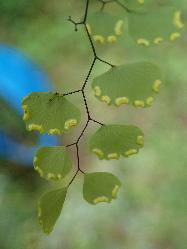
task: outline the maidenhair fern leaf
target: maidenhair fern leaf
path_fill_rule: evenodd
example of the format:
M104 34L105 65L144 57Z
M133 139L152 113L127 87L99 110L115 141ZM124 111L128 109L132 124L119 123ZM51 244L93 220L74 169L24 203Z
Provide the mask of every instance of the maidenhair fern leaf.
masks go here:
M139 62L137 63L133 63L115 67L111 69L105 73L97 77L93 81L92 86L95 91L95 95L99 100L104 102L108 104L108 105L112 104L118 107L122 105L130 104L136 107L148 107L152 105L154 98L155 93L158 93L162 82L161 74L160 70L157 65L149 62Z
M184 25L181 18L181 11L171 7L164 8L166 7L163 8L158 9L160 10L149 11L148 13L133 13L129 14L129 33L133 38L136 42L137 44L142 45L147 47L150 45L155 45L159 44L164 41L173 41L176 39L181 36L181 30L183 29Z
M61 146L56 146L52 147L43 147L38 150L35 157L34 158L34 166L35 170L39 173L39 175L47 180L60 180L66 176L70 171L72 167L72 164L70 156L65 147Z
M63 188L55 190L45 193L40 199L38 205L38 214L39 222L44 232L47 234L51 233L55 224L61 213L62 208L66 197L67 190L66 188Z
M119 159L120 156L128 157L132 155L137 154L139 149L144 146L144 137L143 133L138 127L130 125L104 125L91 137L90 142L90 147L91 151L97 155L99 159L107 159L105 160Z
M93 173L85 174L84 179L83 192L83 196L85 200L89 203L94 205L99 203L104 202L110 203L112 200L117 198L117 194L121 184L118 178L112 174L111 173L101 172L95 172L97 173Z
M26 126L29 131L33 130L42 133L47 133L51 135L59 135L67 132L78 124L80 120L80 113L79 109L70 102L63 96L59 94L49 93L32 93L23 100L22 106L24 110L24 116L23 118L26 124Z
M89 16L87 23L87 27L89 32L92 36L94 41L100 44L113 43L115 43L120 36L124 33L125 27L127 25L127 21L126 23L125 18L122 19L118 17L105 12L96 12Z

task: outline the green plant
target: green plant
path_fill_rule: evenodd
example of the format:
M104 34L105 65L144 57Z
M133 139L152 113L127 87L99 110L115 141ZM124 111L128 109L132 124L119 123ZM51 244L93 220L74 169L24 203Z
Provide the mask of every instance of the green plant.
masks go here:
M110 63L100 58L97 53L95 46L95 42L101 44L112 43L116 42L123 33L124 27L124 19L113 16L103 10L105 5L113 2L123 8L126 14L125 17L128 21L128 25L129 33L136 43L145 47L158 45L165 40L173 41L181 35L181 31L184 26L181 19L181 12L173 7L163 7L157 6L152 9L153 0L136 0L110 1L99 0L102 4L101 11L88 15L90 1L86 1L84 17L82 22L75 22L70 16L68 20L74 24L76 32L81 24L84 28L93 52L94 57L90 68L84 83L81 88L72 92L64 94L56 93L32 93L23 100L24 118L27 129L37 131L41 133L47 133L51 135L59 135L66 133L79 124L81 117L80 110L65 97L78 93L82 95L87 113L87 121L80 135L74 143L65 146L47 147L40 148L37 152L34 161L34 167L41 177L47 180L60 181L69 173L72 167L72 162L67 149L72 146L76 147L78 165L77 170L73 177L67 186L48 192L41 197L38 204L39 210L39 221L45 233L51 232L61 212L69 187L73 182L79 172L84 174L83 196L86 201L94 205L103 202L110 202L117 197L117 194L121 184L117 177L108 172L85 173L81 168L79 154L79 143L85 132L90 122L97 123L100 127L96 133L92 135L90 142L90 150L97 155L100 160L104 159L109 160L117 159L121 156L128 158L130 156L138 153L139 149L143 147L144 143L144 134L138 127L131 125L120 125L116 124L110 125L105 124L93 119L89 109L87 98L85 92L86 87L91 74L97 61L104 63L110 67L108 71L97 77L93 80L92 85L96 98L108 105L113 105L117 107L128 104L139 108L150 107L153 103L155 97L160 90L161 85L163 82L163 77L159 66L154 63L147 61L143 61L117 66ZM108 24L108 27L99 24Z

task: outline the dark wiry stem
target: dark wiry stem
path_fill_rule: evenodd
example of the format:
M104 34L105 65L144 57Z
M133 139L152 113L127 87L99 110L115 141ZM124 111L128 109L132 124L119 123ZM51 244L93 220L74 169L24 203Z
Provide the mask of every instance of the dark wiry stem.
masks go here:
M120 0L107 0L109 1L105 0L99 0L97 1L101 2L102 6L101 7L101 11L103 11L106 4L111 3L115 3L121 7L129 13L136 12L130 9L119 1Z
M107 0L109 1L105 0L99 0L97 1L101 2L102 6L101 7L101 11L103 11L105 7L106 4L111 3L116 1L114 0Z
M77 170L75 174L71 180L68 186L70 186L79 172L85 174L85 172L81 170L80 165L79 147L79 143L85 132L90 122L91 121L100 125L103 126L104 124L92 118L89 109L87 99L85 93L85 88L92 72L95 65L96 61L99 61L108 65L112 67L114 67L115 66L99 57L98 56L94 44L88 29L87 26L87 22L88 12L90 0L86 0L86 3L84 16L83 21L79 22L75 22L70 15L68 19L71 23L73 23L75 27L75 31L78 31L78 27L79 25L83 25L89 41L93 54L94 57L91 65L85 80L83 84L81 89L68 93L64 94L64 96L71 95L69 94L81 93L83 98L84 103L86 110L87 116L87 120L85 125L81 133L76 142L73 143L66 146L67 147L76 146L77 156Z
M115 0L115 2L129 13L131 13L135 11L131 10L123 4L118 0Z

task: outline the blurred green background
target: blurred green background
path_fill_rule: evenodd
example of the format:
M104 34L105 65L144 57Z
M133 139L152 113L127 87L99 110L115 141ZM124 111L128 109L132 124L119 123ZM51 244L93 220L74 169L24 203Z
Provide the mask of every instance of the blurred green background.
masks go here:
M40 194L54 186L40 179L35 172L9 171L0 171L0 249L106 249L187 249L187 142L187 35L185 29L182 38L173 43L165 43L158 47L144 48L136 46L126 32L115 45L97 46L97 50L100 57L109 61L114 64L126 63L143 59L149 59L158 63L162 66L166 82L153 107L141 110L131 107L117 109L113 107L109 108L95 99L89 81L87 88L87 94L93 117L105 123L127 123L135 124L142 128L146 136L145 147L138 155L127 160L123 159L110 162L97 160L88 150L89 135L97 129L97 125L90 125L89 129L81 143L81 166L86 171L103 171L107 170L115 173L123 183L118 199L110 204L103 204L96 206L91 206L82 199L82 174L76 180L69 190L63 211L54 231L50 236L46 236L42 233L37 221L36 204ZM79 88L83 83L92 59L92 52L86 36L81 27L77 33L67 19L70 14L78 20L83 14L85 1L35 0L30 1L24 0L2 0L0 4L0 32L1 42L12 45L20 49L44 68L57 89L62 92L68 92ZM187 9L186 0L162 0L159 4L175 4L183 11L184 22L187 20ZM73 133L62 138L63 145L74 141L81 129L81 125ZM73 102L80 106L83 114L86 118L83 102L79 95L71 96ZM98 62L92 76L93 77L107 70L107 66ZM126 15L120 8L111 3L106 9L120 15ZM101 7L95 0L91 6L93 10ZM72 155L75 159L74 152L72 148Z

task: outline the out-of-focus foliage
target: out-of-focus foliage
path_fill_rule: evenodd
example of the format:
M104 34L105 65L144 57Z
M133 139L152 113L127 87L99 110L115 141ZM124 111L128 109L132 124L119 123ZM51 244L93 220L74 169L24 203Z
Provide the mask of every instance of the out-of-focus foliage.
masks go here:
M29 16L34 15L41 10L42 6L44 6L45 2L44 0L31 0L33 1L23 0L15 1L9 0L5 0L7 1L1 1L0 6L1 18L9 19L9 21L16 20L18 16L23 18L27 18Z
M25 125L21 117L21 115L17 114L11 106L6 103L3 99L0 99L0 106L1 114L0 125L1 129L5 130L8 135L13 137L15 140L20 142L25 141L25 142L30 141L34 142L38 139L37 138L35 135L36 134L31 134L24 129ZM14 124L13 128L12 125L12 124Z
M141 154L126 161L120 161L120 166L114 162L104 161L96 168L96 160L94 156L91 161L86 145L82 144L82 164L91 170L110 170L115 174L120 172L125 178L118 202L113 202L110 207L105 205L93 207L82 202L81 187L83 181L82 177L71 189L68 195L68 200L64 206L62 219L60 219L53 234L47 238L40 232L40 228L36 222L35 204L38 198L45 188L42 181L42 186L32 177L21 176L14 177L10 174L0 174L0 241L2 249L63 249L104 249L123 248L134 249L185 249L187 242L186 236L187 224L186 210L187 206L186 193L187 185L186 181L187 173L186 139L187 135L186 127L187 91L186 85L187 73L186 69L187 65L186 55L187 51L186 41L187 37L186 30L184 30L183 37L170 45L166 43L159 48L155 47L145 48L134 46L134 42L124 33L115 45L97 48L99 53L110 61L112 57L114 64L132 62L138 59L153 59L161 65L165 72L166 82L160 97L154 107L150 110L142 109L140 113L132 107L128 107L117 112L111 107L110 112L104 105L100 109L100 103L90 95L90 105L96 117L107 122L112 119L127 123L132 122L145 127L144 131L148 134L146 138L146 145ZM63 91L71 90L80 85L84 79L91 56L91 52L86 39L82 32L75 33L72 26L66 22L67 16L71 14L79 17L85 3L76 1L43 1L42 10L49 6L46 12L39 11L33 0L29 2L33 4L34 13L23 18L14 11L15 21L10 23L10 16L4 14L0 17L1 21L0 33L2 42L7 42L22 49L46 68L57 88ZM184 23L187 19L187 9L186 0L171 0L176 6L180 6L183 11ZM96 75L100 74L106 68L98 64ZM113 4L106 8L112 12L117 9ZM171 2L170 0L160 1L160 4ZM16 1L9 1L13 6ZM78 99L78 103L83 103Z

